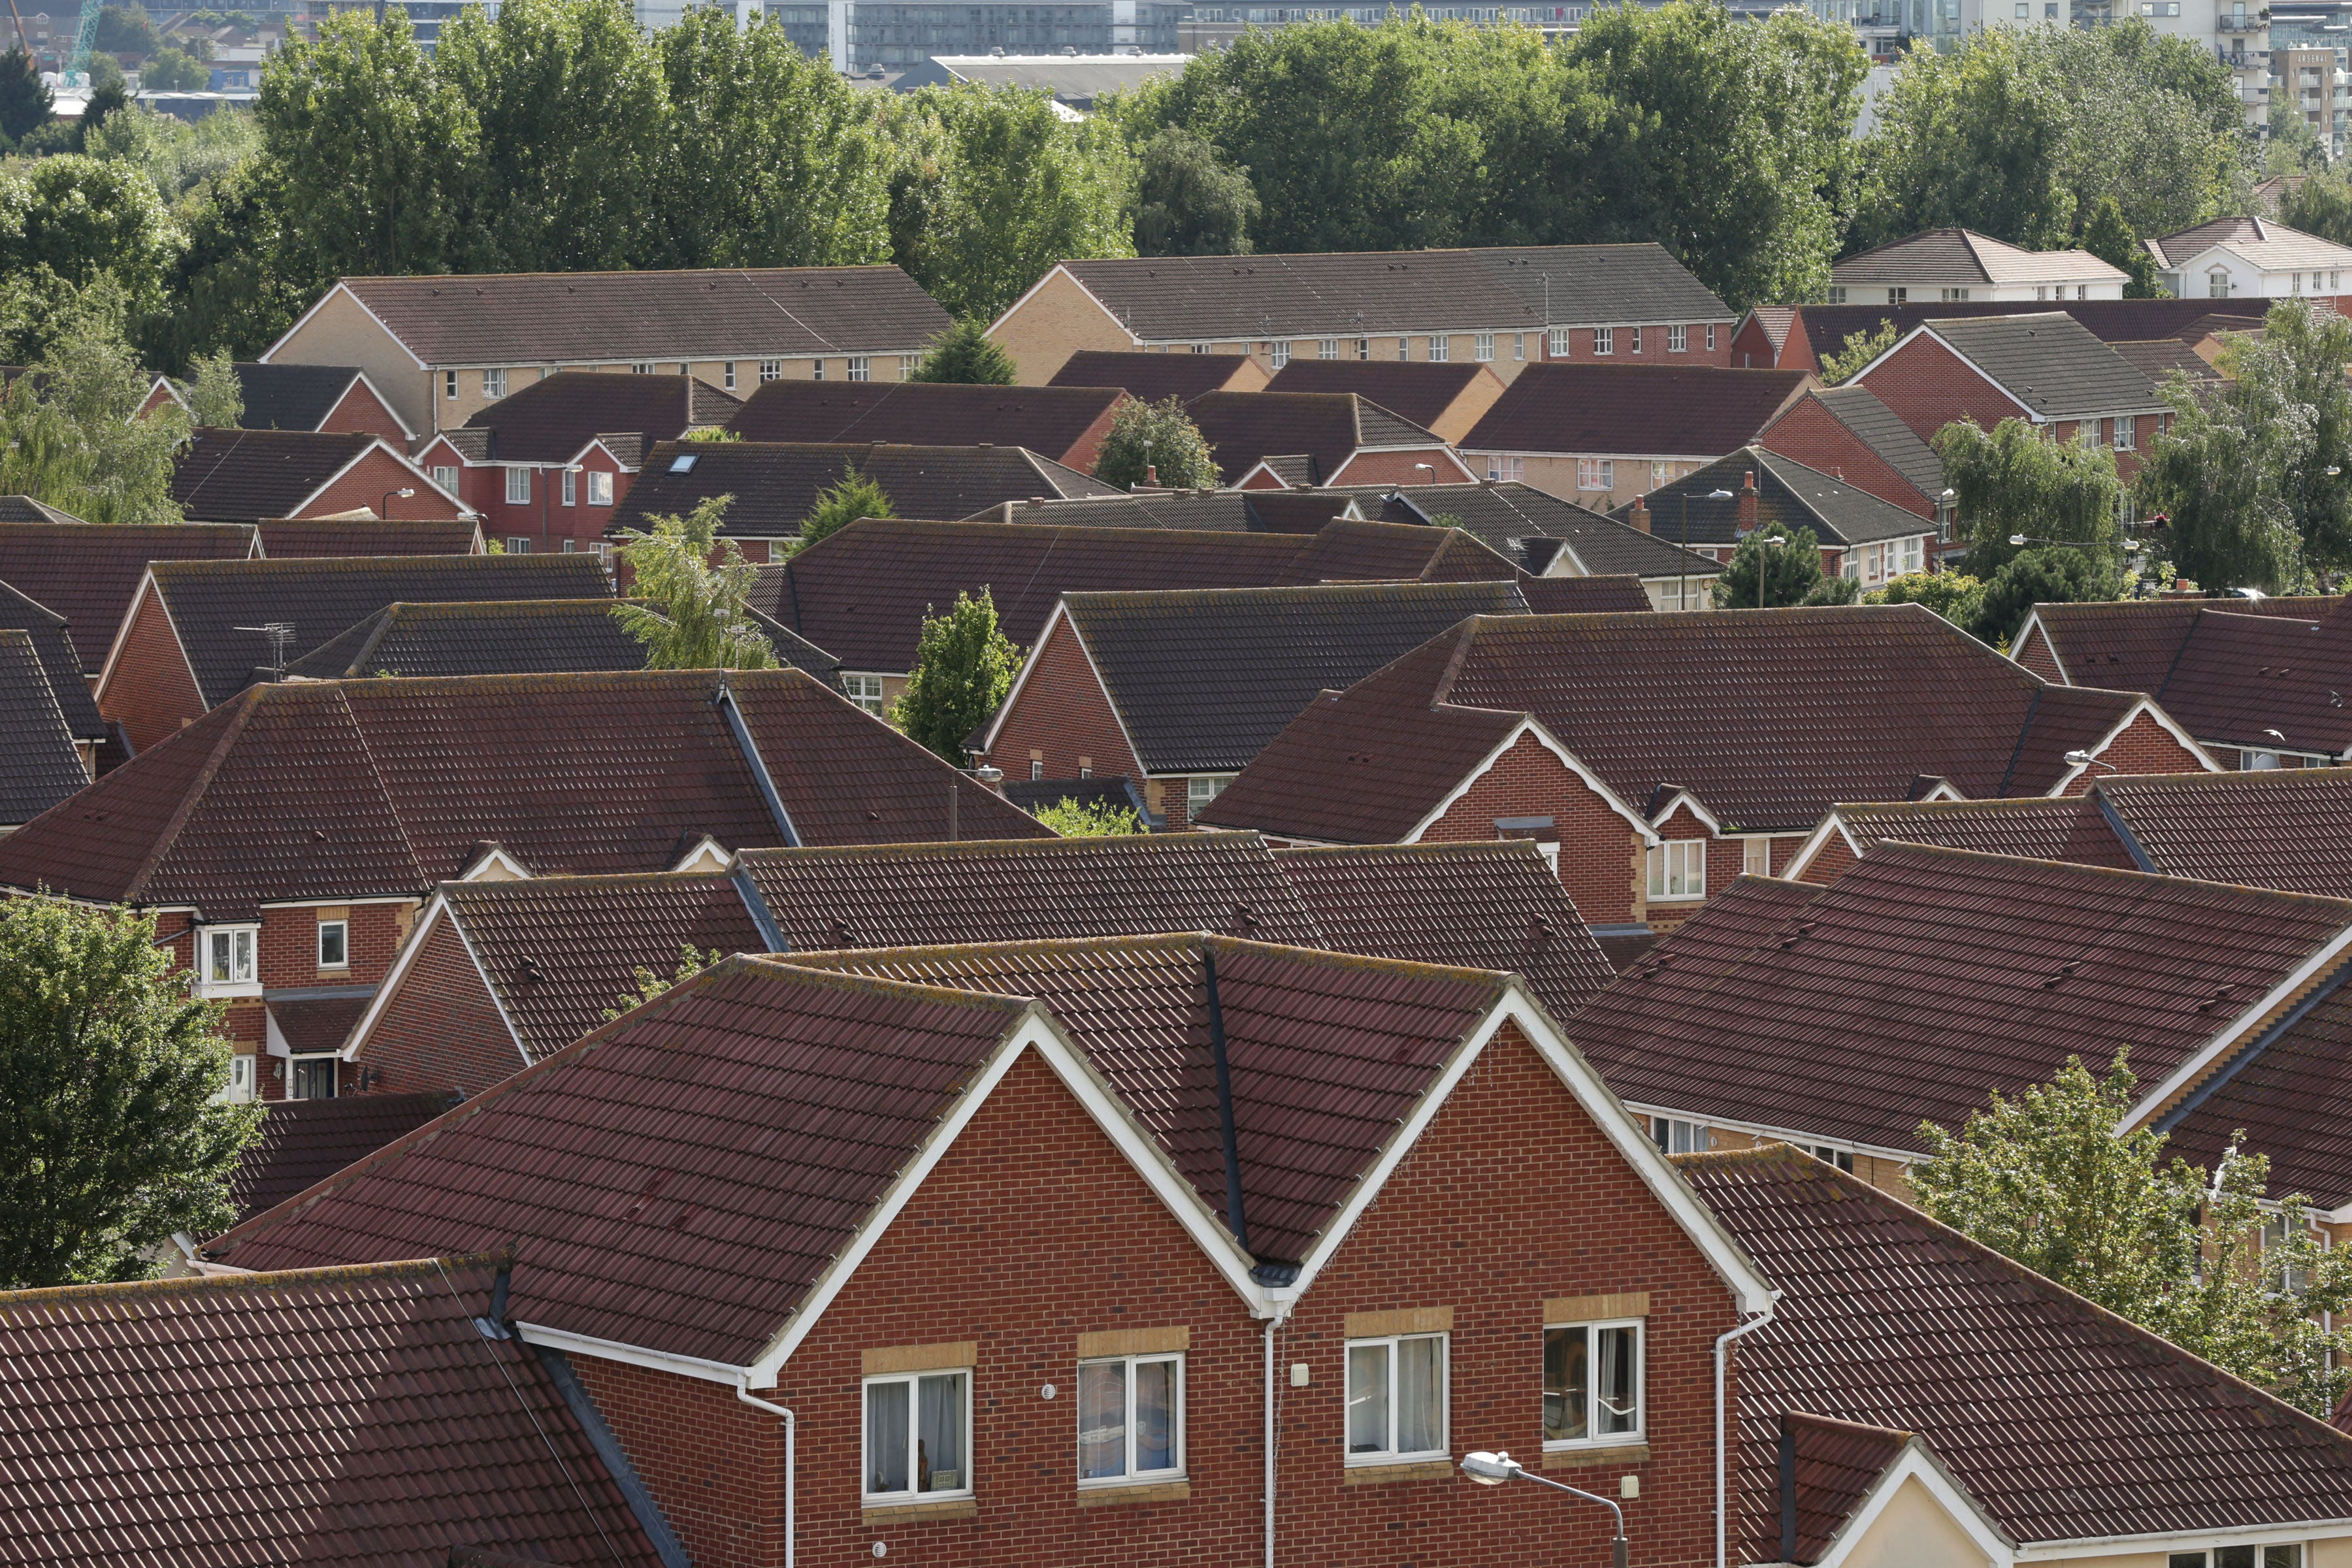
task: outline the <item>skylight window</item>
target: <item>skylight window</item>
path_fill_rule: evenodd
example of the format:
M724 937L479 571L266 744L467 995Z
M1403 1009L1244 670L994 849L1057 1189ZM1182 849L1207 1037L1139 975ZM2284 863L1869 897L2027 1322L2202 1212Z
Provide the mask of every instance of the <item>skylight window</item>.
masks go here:
M675 456L668 470L672 474L683 474L692 471L698 460L698 454L685 453Z

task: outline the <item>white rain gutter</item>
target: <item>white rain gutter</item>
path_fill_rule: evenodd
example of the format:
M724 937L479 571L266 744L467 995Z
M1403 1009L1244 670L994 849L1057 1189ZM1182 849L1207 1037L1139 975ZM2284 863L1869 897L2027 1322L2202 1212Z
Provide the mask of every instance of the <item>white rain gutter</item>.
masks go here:
M1727 1555L1727 1366L1730 1342L1772 1322L1775 1304L1768 1304L1761 1313L1717 1338L1714 1346L1716 1568L1728 1568Z
M796 1488L796 1415L792 1410L754 1397L749 1391L748 1373L740 1375L735 1386L737 1396L742 1403L781 1417L784 1424L785 1443L784 1537L784 1568L795 1568L796 1533L795 1524Z

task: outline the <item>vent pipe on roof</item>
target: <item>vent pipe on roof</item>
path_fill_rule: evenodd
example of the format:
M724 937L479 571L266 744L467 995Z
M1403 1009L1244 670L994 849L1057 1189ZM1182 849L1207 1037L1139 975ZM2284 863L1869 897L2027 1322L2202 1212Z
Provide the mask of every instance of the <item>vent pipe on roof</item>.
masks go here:
M1223 1026L1213 942L1203 936L1203 960L1209 1025L1225 1171L1228 1225L1238 1245L1246 1252L1249 1248L1238 1149L1236 1122L1226 1037Z
M1796 1562L1797 1518L1794 1438L1788 1422L1787 1413L1782 1412L1778 1438L1778 1484L1780 1549L1780 1561L1792 1563Z

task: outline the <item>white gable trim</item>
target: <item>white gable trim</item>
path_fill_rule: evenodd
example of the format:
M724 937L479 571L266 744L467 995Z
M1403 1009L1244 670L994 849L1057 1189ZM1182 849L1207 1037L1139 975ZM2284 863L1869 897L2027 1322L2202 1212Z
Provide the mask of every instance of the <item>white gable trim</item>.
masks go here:
M147 394L141 401L141 409L133 414L133 419L146 409L155 392L159 390L164 392L172 402L178 405L184 411L189 411L189 406L184 396L168 376L159 374L154 377Z
M852 1238L832 1260L785 1323L746 1369L750 1386L771 1388L792 1356L998 1086L1027 1050L1036 1051L1136 1169L1256 1316L1267 1315L1264 1293L1249 1277L1254 1264L1209 1213L1203 1202L1066 1040L1043 1004L1032 1002L1006 1032L988 1061L981 1066L881 1198L870 1206Z
M444 489L410 458L379 437L371 437L372 444L356 454L311 492L302 498L288 514L288 521L301 521L299 513L374 452L382 450L434 492L456 502L465 519L478 515L463 500Z
M1279 473L1267 466L1270 459L1262 458L1257 463L1225 488L1235 490L1244 489L1249 479L1262 473L1275 480L1275 488L1280 489L1293 489ZM1277 456L1290 456L1294 454L1280 454Z
M748 1370L697 1357L657 1351L524 1321L516 1321L515 1330L527 1343L541 1344L567 1354L581 1354L731 1386L740 1385Z
M1722 837L1725 831L1720 822L1708 811L1696 795L1686 789L1679 789L1652 818L1654 825L1661 829L1680 811L1685 810L1713 835Z
M2015 1547L1960 1483L1937 1461L1920 1438L1913 1437L1882 1474L1833 1535L1827 1550L1820 1557L1815 1568L1843 1568L1860 1542L1906 1482L1917 1480L1982 1553L1989 1568L2006 1568L2016 1560Z
M414 350L350 289L345 281L339 279L278 339L259 354L257 363L270 363L278 352L338 294L345 295L404 353L408 355L419 370L428 372L433 368L415 353Z
M1416 842L1526 735L1531 734L1634 829L1645 847L1661 841L1649 821L1633 808L1549 732L1540 722L1528 714L1489 753L1462 777L1413 827L1402 837L1401 842Z
M992 719L982 739L982 752L992 754L1000 724L1012 710L1032 668L1043 653L1055 625L1066 621L1072 637L1136 766L1139 776L1151 776L1151 773L1125 721L1124 716L1093 659L1081 631L1066 615L1066 600L1059 598L1029 660L1025 662L1014 686Z
M2151 700L2141 696L2113 728L2087 750L2091 758L2097 759L2144 713L2153 715L2161 728L2184 746L2207 772L2226 772L2198 742ZM2070 765L2044 795L2052 799L2060 796L2091 764Z
M2029 407L1959 350L1923 323L1900 339L1897 342L1848 378L1846 384L1863 384L1870 373L1920 337L1925 336L1944 349L2019 410L2021 415L2034 426L2049 423L2049 418Z
M1477 477L1453 449L1440 441L1434 447L1425 444L1394 447L1360 446L1353 449L1326 483L1333 486L1351 483L1344 476L1365 455L1397 452L1437 452L1462 475L1462 482L1477 483ZM1441 479L1433 482L1446 482Z
M1058 263L1012 303L988 326L987 335L993 339L997 331L1057 275L1066 277L1139 348L1145 342L1097 295L1087 286L1065 263Z
M2242 1045L2265 1028L2302 989L2339 963L2352 945L2352 924L2347 924L2256 1002L2242 1010L2128 1110L2119 1122L2117 1131L2127 1131L2159 1114L2166 1105Z
M448 910L446 895L436 892L427 904L345 1043L341 1055L344 1060L354 1060L384 1011L389 1007L396 990L421 953L427 934ZM519 1036L514 1036L511 1019L506 1020L520 1054L522 1047ZM489 987L487 975L482 975L486 990L490 988L495 1001L495 989ZM501 1016L505 1020L503 1004L499 1005ZM475 957L469 945L468 958Z
M980 735L981 750L992 752L999 729L1024 692L1028 679L1041 659L1055 628L1066 618L1066 603L1058 596L1045 623L998 709L992 713Z
M1833 834L1842 839L1858 860L1864 852L1844 823L1837 808L1833 806L1806 838L1780 874L1785 880L1801 880L1811 863L1828 846Z
M510 854L501 846L493 844L488 851L467 865L453 881L473 882L489 879L491 871L503 871L506 875L499 879L530 879L533 874L523 862Z

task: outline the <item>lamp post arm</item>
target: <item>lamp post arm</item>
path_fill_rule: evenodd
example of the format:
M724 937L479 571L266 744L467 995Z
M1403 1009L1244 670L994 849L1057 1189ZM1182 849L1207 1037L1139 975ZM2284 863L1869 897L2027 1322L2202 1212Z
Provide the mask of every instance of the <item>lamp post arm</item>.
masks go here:
M1610 1499L1548 1478L1519 1467L1517 1472L1519 1479L1537 1482L1602 1505L1610 1510L1615 1521L1617 1538L1622 1541L1625 1536L1622 1510L1617 1502Z

